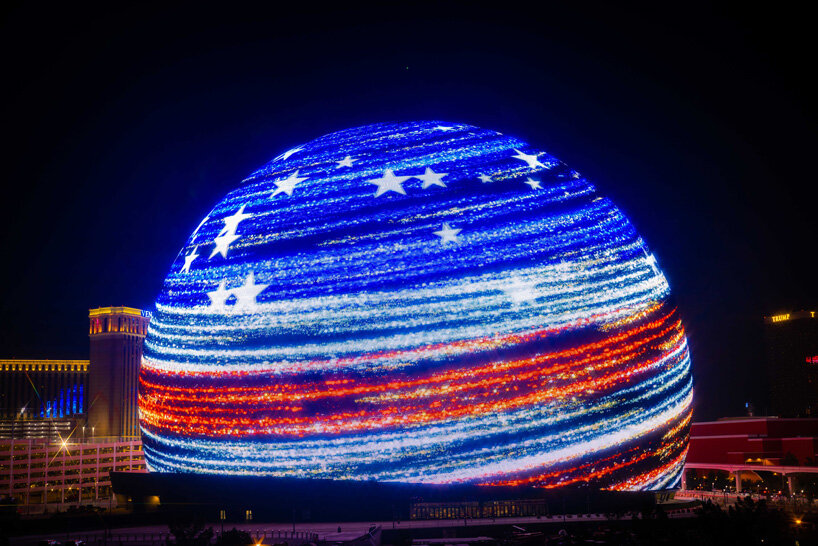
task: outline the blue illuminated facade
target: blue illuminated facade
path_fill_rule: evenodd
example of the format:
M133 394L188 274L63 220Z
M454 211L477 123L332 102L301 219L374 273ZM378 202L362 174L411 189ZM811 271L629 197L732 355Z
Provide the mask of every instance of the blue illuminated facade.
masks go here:
M578 172L519 139L469 125L435 121L373 125L337 132L290 149L244 179L208 213L186 241L166 279L149 326L140 373L140 418L146 461L153 471L259 475L438 483L558 486L587 481L609 489L662 489L676 486L684 463L692 404L692 380L687 340L665 278L653 254L623 213Z

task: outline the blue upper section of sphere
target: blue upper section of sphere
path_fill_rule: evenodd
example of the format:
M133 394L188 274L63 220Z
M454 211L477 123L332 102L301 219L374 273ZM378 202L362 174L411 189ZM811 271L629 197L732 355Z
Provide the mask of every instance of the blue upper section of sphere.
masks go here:
M202 284L214 267L233 271L237 279L246 274L246 262L270 258L270 287L258 296L259 302L323 293L329 285L336 292L403 286L406 282L433 282L453 272L509 266L509 262L530 263L545 261L559 262L581 253L588 240L564 236L564 222L596 222L601 216L621 216L614 229L623 237L636 238L629 223L607 199L598 199L593 186L561 162L515 138L477 127L433 122L372 125L333 133L288 151L249 176L210 212L177 257L159 304L207 305L207 286ZM212 243L241 206L249 217L241 221L227 255L212 255ZM447 245L431 245L443 221L460 230L457 240L470 242L467 252L451 252ZM369 181L381 178L386 170L408 179L375 197L380 187ZM558 214L576 208L583 202L587 214L576 218ZM185 257L195 249L201 255L182 273ZM295 180L291 191L279 190L281 181ZM553 220L544 224L538 220L556 215ZM356 258L361 253L368 255L364 262ZM643 249L633 247L628 252L640 253ZM430 167L433 175L422 179ZM173 304L166 295L173 291ZM504 234L496 231L506 225Z

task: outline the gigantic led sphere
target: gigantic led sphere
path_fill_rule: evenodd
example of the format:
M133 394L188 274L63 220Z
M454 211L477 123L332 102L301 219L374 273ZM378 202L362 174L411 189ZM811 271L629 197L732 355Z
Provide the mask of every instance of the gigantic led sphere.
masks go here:
M687 341L666 280L651 252L624 214L581 175L553 157L516 138L472 126L441 122L377 124L333 133L289 150L247 177L208 213L186 242L165 281L148 331L140 375L139 407L146 461L151 471L282 476L435 483L520 484L554 487L580 482L611 489L662 489L678 485L687 448L693 386Z

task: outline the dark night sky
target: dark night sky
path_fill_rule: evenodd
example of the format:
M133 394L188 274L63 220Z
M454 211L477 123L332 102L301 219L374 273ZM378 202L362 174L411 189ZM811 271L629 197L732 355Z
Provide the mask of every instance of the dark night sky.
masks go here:
M0 357L87 358L87 308L119 304L150 308L170 264L191 231L218 200L252 170L294 145L345 127L390 120L436 119L471 123L518 136L561 159L591 179L626 212L656 254L675 292L689 335L695 372L698 420L739 413L746 399L763 406L761 323L763 314L818 306L816 242L818 193L813 164L817 142L814 73L816 48L810 19L796 12L728 11L687 4L678 11L653 11L582 5L574 9L541 5L541 14L515 3L501 3L492 11L475 12L466 4L430 9L420 4L378 11L337 4L331 13L311 4L302 12L203 9L199 4L88 9L31 3L3 8L0 35L2 50L2 244L0 316Z

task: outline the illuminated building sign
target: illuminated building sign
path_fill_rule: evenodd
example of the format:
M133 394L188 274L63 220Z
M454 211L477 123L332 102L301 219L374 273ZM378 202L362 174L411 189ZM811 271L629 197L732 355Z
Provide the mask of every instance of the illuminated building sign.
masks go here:
M818 364L818 355L810 357L806 357L806 363L811 364Z
M768 323L778 323L801 319L810 318L816 318L816 311L796 311L798 312L784 313L765 317L765 321Z
M688 343L666 280L650 250L623 213L575 170L518 139L468 125L425 122L375 125L338 132L291 149L247 177L206 215L182 248L165 281L149 326L140 373L140 415L146 461L152 471L282 476L436 483L525 484L553 487L588 482L614 489L664 489L678 484L684 462L692 405L692 384Z

